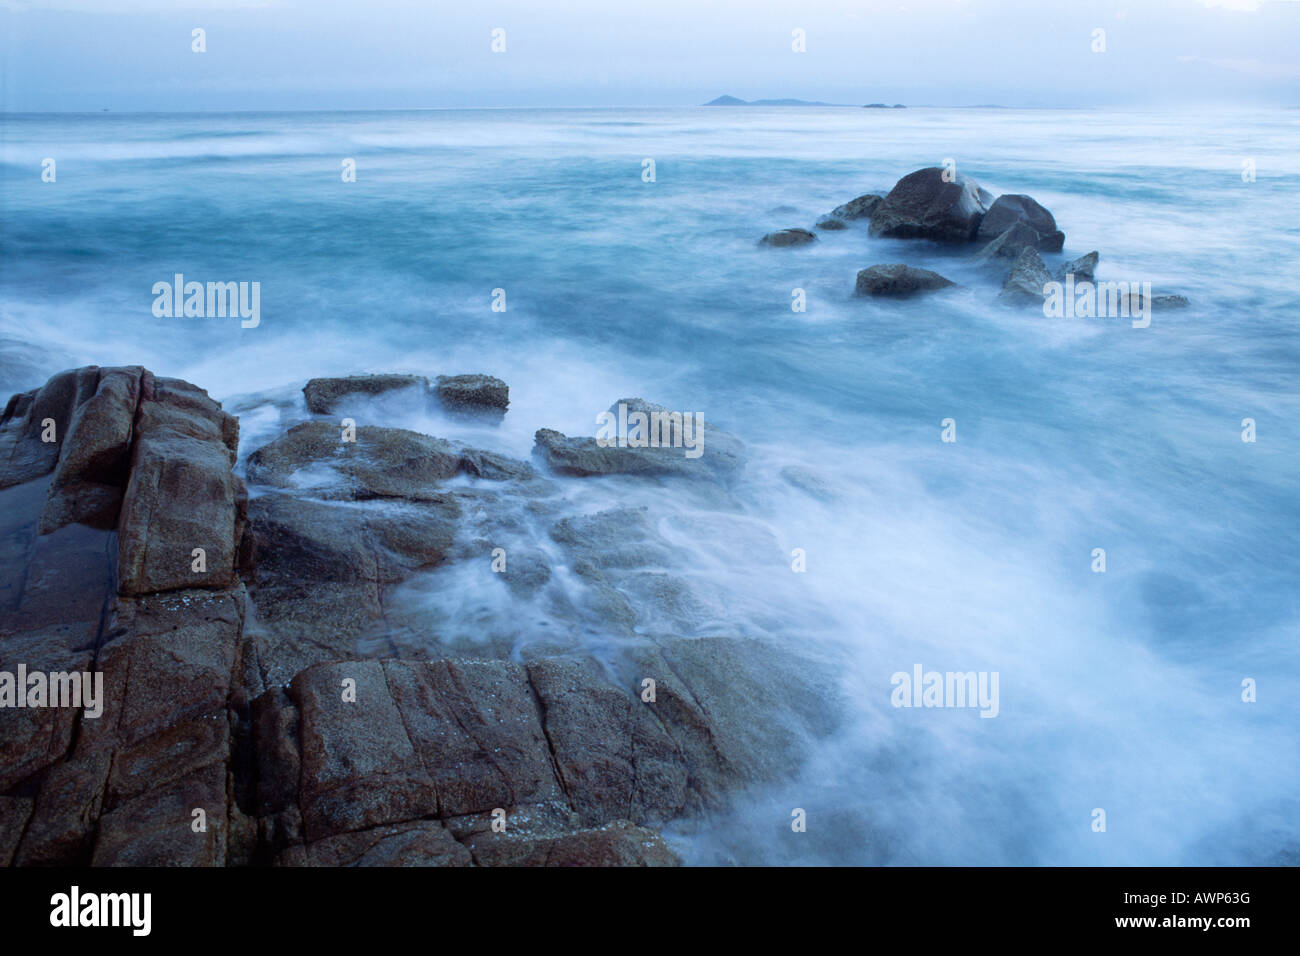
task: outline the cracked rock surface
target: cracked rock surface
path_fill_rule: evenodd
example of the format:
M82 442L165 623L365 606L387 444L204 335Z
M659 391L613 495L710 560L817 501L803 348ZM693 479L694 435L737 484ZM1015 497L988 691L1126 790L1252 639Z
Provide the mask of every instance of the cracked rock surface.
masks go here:
M797 771L801 740L830 733L838 721L833 678L762 638L685 637L628 618L627 595L685 601L666 570L672 556L639 512L560 515L552 486L527 463L405 430L362 426L349 444L329 422L297 423L247 458L253 499L236 471L239 423L198 387L137 368L89 368L61 373L40 389L10 399L0 423L0 671L80 672L102 680L101 714L74 707L0 708L0 861L8 865L674 865L678 859L658 831L676 820L725 809L730 794ZM456 561L505 494L535 506L551 539L519 554L512 590L531 595L552 582L542 544L593 594L592 621L607 628L613 651L598 658L580 644L521 655L490 643L472 654L448 653L392 595L431 570ZM732 469L742 461L721 435L713 436ZM639 691L648 677L656 688L649 700Z

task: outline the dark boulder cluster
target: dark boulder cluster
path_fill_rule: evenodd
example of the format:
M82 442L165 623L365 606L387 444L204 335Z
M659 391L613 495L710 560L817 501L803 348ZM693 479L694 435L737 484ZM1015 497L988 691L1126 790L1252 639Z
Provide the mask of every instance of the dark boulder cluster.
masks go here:
M1066 241L1051 212L1027 194L1007 194L996 197L970 177L949 168L930 167L903 176L887 194L867 193L835 209L815 225L823 231L844 231L855 220L867 219L869 236L877 238L930 241L950 250L972 248L971 261L984 268L998 270L1003 276L1000 302L1042 306L1047 295L1045 285L1071 274L1074 282L1092 283L1099 256L1096 251L1060 266L1054 277L1040 254L1060 254ZM858 273L855 292L858 296L900 298L951 287L956 284L934 272L899 263L875 265ZM1142 292L1124 293L1133 308L1169 309L1187 305L1185 297L1175 295L1153 296L1148 303ZM804 229L789 229L763 237L762 245L793 245L814 242L816 235ZM777 237L796 236L798 240L778 241Z
M430 392L425 379L391 375L311 381L303 419L246 457L239 477L239 422L197 387L138 368L89 368L58 374L42 388L10 399L0 424L0 671L92 673L103 680L102 714L63 705L0 709L0 864L15 865L672 865L678 859L657 831L670 822L725 809L733 792L796 772L806 752L799 742L830 733L838 719L836 679L767 640L678 636L707 598L673 573L673 552L642 508L566 514L554 475L623 476L622 480L725 479L743 465L743 445L723 431L704 424L704 454L687 460L679 448L609 447L539 431L536 466L489 451L362 420L353 433L309 414L337 414L351 399L413 388L418 403ZM577 616L618 650L597 661L580 645L515 653L511 643L460 648L402 594L420 576L463 560L482 571L481 587L545 597L558 560L581 586ZM514 523L510 501L542 520L546 539L511 549L509 571L495 580L488 559L497 534ZM444 398L504 407L505 385L482 375L447 380ZM636 398L615 405L641 412L667 411ZM629 597L661 616L639 619ZM555 598L572 603L576 590L566 585Z

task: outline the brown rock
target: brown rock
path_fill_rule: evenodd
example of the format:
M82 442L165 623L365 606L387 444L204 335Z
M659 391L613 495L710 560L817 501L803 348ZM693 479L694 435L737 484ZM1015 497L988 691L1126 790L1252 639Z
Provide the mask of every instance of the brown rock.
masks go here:
M347 403L347 399L354 396L371 397L391 392L410 389L418 393L421 401L426 399L429 386L427 377L402 374L377 374L371 375L312 379L302 388L308 408L314 414L331 414Z

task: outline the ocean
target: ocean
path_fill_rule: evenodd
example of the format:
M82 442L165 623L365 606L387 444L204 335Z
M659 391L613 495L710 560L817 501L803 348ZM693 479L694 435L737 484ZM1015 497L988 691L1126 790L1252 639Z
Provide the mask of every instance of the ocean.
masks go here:
M279 434L280 411L311 377L371 372L490 373L510 384L511 410L499 427L434 417L388 421L527 459L538 427L593 436L598 413L629 396L692 412L744 440L750 457L738 485L712 498L626 480L559 479L576 510L645 505L676 552L674 571L712 599L680 632L768 637L837 668L851 715L833 737L806 741L806 772L744 795L734 813L668 834L687 862L948 864L1195 865L1300 862L1299 374L1300 111L1171 112L740 107L736 108L157 114L5 114L0 145L0 392L29 390L64 367L135 364L198 384L242 418L241 458ZM1054 318L997 304L998 283L962 255L925 243L869 238L863 221L802 248L760 248L765 232L812 225L837 205L946 160L993 193L1027 193L1049 208L1066 234L1065 259L1099 249L1098 279L1151 282L1155 294L1185 294L1190 308L1155 313L1147 329L1118 318ZM455 566L430 572L418 592L462 642L507 633L516 657L559 628L601 653L599 632L501 592L467 589ZM1001 698L993 720L970 708L894 707L892 675L924 671L997 673ZM260 320L154 316L155 283L185 280L260 283ZM937 270L961 287L899 302L855 298L856 271L891 261ZM791 833L791 807L806 810L808 832ZM661 624L661 608L636 607L647 628Z

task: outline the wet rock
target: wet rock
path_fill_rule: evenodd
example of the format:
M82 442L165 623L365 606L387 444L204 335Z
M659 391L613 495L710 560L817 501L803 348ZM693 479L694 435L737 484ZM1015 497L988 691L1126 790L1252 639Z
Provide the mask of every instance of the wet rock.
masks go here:
M39 389L11 396L0 419L0 489L16 485L50 474L57 464L62 446L59 437L66 436L76 410L93 396L97 390L101 371L96 365L58 373ZM50 442L41 440L52 422L55 441Z
M355 441L344 441L342 428L326 421L300 422L276 440L251 453L246 463L250 481L325 498L360 500L383 498L442 502L446 493L438 488L441 483L462 473L493 480L528 479L535 474L527 463L403 429L363 426L355 428Z
M498 378L481 374L469 374L453 376L438 376L436 386L436 393L439 401L446 410L459 414L499 418L505 414L509 405L509 390L507 384Z
M676 816L687 803L689 773L683 753L657 717L653 706L612 685L594 679L588 667L579 661L543 660L528 664L528 676L543 706L545 728L557 768L575 810L585 819L611 820L623 817L662 824Z
M140 369L88 369L57 375L44 388L12 400L0 436L12 455L0 468L5 532L0 574L6 612L0 630L0 663L45 672L77 673L89 682L90 697L42 708L0 711L0 792L23 801L27 819L17 843L4 849L17 865L222 864L226 854L231 710L241 663L244 593L236 575L245 524L243 485L232 472L239 425L199 388ZM55 419L57 458L38 448L44 426L35 416ZM204 807L212 823L206 835L193 834L191 810ZM117 530L118 561L109 560L110 531ZM193 547L205 548L205 568L197 571Z
M1065 263L1059 267L1055 274L1055 280L1064 282L1067 275L1074 274L1076 282L1090 282L1094 280L1095 271L1099 261L1099 252L1093 251L1085 255Z
M797 228L790 228L767 234L760 241L759 245L775 247L786 247L804 245L815 242L817 238L815 234L805 229Z
M839 220L850 221L869 218L885 197L869 192L835 208L830 215Z
M356 661L316 665L298 674L288 690L297 713L298 751L286 774L270 769L270 777L291 783L296 769L304 836L312 842L337 834L436 815L446 817L565 799L553 766L533 694L522 666L506 661ZM292 739L276 747L258 746L267 755L295 750ZM355 682L355 700L343 700L344 681ZM277 722L293 727L293 720Z
M945 170L939 166L916 171L902 178L871 214L870 234L879 237L909 239L927 239L943 243L965 243L972 240L992 197L971 178L958 173L945 178Z
M807 739L834 729L834 696L827 677L810 678L806 666L757 641L671 640L646 649L627 666L637 680L613 685L591 661L539 660L524 666L508 661L353 661L316 665L295 676L286 695L276 686L254 703L262 812L303 822L282 827L290 839L278 852L282 862L304 862L294 847L306 843L307 858L328 850L337 859L367 852L386 826L404 834L419 819L438 816L481 864L539 864L534 853L577 839L563 857L604 865L629 858L587 844L581 833L606 826L651 825L708 807L721 807L735 785L773 779L801 763ZM506 810L506 834L490 832L493 810ZM456 856L441 834L427 834L439 855ZM644 675L657 680L652 701L637 696ZM354 834L346 842L322 843L343 834ZM638 837L654 844L653 834L639 830ZM355 699L343 698L349 680Z
M1017 194L1007 194L998 197L988 209L979 226L976 238L981 241L990 242L1002 235L1014 226L1021 225L1032 234L1034 248L1046 252L1060 252L1064 242L1064 233L1059 230L1051 213L1030 196Z
M855 294L859 296L890 297L907 297L920 293L955 286L953 282L934 272L901 264L874 265L857 273Z
M158 787L103 815L99 821L99 829L91 862L93 866L223 866L226 862L227 813L226 796L227 779L224 766L215 765L164 787ZM194 832L195 809L204 810L206 830Z
M98 528L112 528L115 524L125 487L137 408L140 402L143 370L138 368L100 370L95 392L74 409L60 443L61 453L53 477L41 522L41 533L49 533L71 523L85 523Z
M148 372L144 373L128 482L118 523L120 592L127 595L194 587L224 588L234 584L239 545L246 525L247 495L242 480L232 472L238 445L238 423L200 389L174 379L156 379ZM196 567L194 549L203 551L202 568Z
M619 821L599 827L556 834L479 834L466 842L478 864L488 866L579 866L583 867L676 866L681 863L657 832L624 821Z
M545 555L540 551L529 549L511 549L509 553L506 568L500 575L514 594L521 597L531 596L541 590L552 577L552 569Z
M455 839L441 822L420 820L341 834L288 850L277 859L277 865L322 867L355 866L421 867L467 866L473 863L470 851Z
M270 494L253 499L251 508L254 599L260 626L253 639L267 680L283 683L308 665L353 655L360 637L384 631L388 610L385 601L392 589L418 571L439 565L453 546L460 510L454 499L424 500L417 504L362 506L335 502L306 500L287 494Z
M0 709L0 861L28 865L671 865L677 860L650 827L725 804L737 789L798 767L810 740L830 731L835 688L800 662L758 642L644 637L630 606L651 606L648 627L702 620L690 587L667 571L675 557L647 508L565 518L546 506L528 513L555 523L546 550L519 550L522 586L534 591L554 572L586 582L612 615L593 614L593 624L621 642L609 663L571 659L429 661L427 641L418 660L397 659L387 595L411 576L446 561L461 518L460 496L483 508L503 493L462 481L454 494L430 486L449 476L494 477L513 489L534 483L526 464L408 432L358 429L358 449L344 448L330 422L306 423L255 454L249 470L268 488L241 514L239 484L231 480L238 425L199 389L147 373L104 376L96 369L15 401L0 433L14 455L0 476L30 476L0 487L0 601L0 668L20 660L33 669L95 672L103 677L102 716L64 708ZM210 549L233 574L227 586L167 576L167 555L191 529L173 507L203 512L204 502L223 507L202 520L219 540ZM123 489L119 530L129 525L134 558L117 562L133 583L123 585L105 551L111 532L85 523L86 482ZM78 441L54 458L31 447L30 416L52 407ZM66 470L70 523L39 533L57 471ZM740 462L743 445L706 425L704 444ZM125 459L121 424L139 384ZM653 701L639 697L646 676L658 681ZM490 827L496 809L507 812L506 833ZM632 398L621 404L636 410L665 410ZM205 811L207 830L194 832L194 809ZM570 566L553 572L548 557L558 552ZM253 588L251 609L240 576ZM627 625L604 623L626 613Z
M816 228L828 231L837 231L846 229L847 225L843 220L832 217L826 217L816 223Z
M394 391L411 389L418 392L422 400L427 394L429 386L427 377L402 374L377 374L371 375L311 379L302 390L309 410L315 414L331 414L340 408L347 397L358 396L372 397Z
M992 264L1001 268L1006 268L1005 259L1015 260L1025 248L1036 248L1038 236L1032 229L1022 222L1017 222L974 254L973 260L980 263Z
M697 434L699 415L695 413L679 413L639 398L627 398L613 404L608 411L618 425L601 445L596 438L569 437L551 429L541 429L536 433L534 451L555 474L582 477L605 475L678 476L725 482L745 463L744 444L734 436L705 422ZM644 416L645 428L638 430L634 424L641 420L636 416ZM694 414L689 432L685 426L687 414ZM626 445L618 445L620 435L628 440ZM640 441L653 443L653 447L640 447Z
M20 838L30 818L33 802L30 798L0 796L0 866L10 866Z
M684 754L689 772L686 812L726 806L729 797L739 786L791 777L805 763L812 741L835 733L843 712L842 692L833 666L798 657L773 643L757 639L709 638L658 638L654 646L632 654L630 663L620 664L620 674L639 688L646 676L656 680L655 714Z
M1004 283L999 299L1007 303L1024 305L1029 304L1041 305L1045 296L1044 287L1052 278L1037 251L1031 247L1026 247L1021 251Z
M473 477L496 481L514 480L519 481L527 481L536 477L536 471L526 462L496 453L479 449L459 448L461 457L460 466L462 472Z

